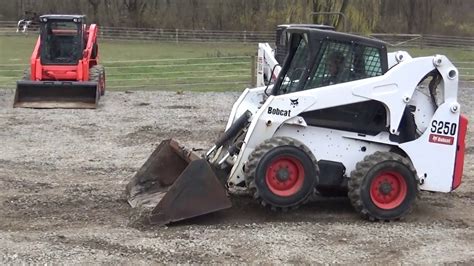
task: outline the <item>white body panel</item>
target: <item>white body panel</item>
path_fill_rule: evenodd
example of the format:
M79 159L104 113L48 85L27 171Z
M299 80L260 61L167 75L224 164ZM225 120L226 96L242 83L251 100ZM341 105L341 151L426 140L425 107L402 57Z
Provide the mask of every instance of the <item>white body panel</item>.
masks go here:
M258 45L257 72L256 70L257 76L256 82L256 87L265 86L265 80L270 81L272 84L280 72L281 67L276 59L274 55L274 51L268 43L259 43Z
M423 182L421 189L446 192L451 190L457 137L457 129L453 136L444 136L454 143L450 145L430 142L433 120L457 124L459 120L460 110L457 100L457 71L448 59L443 56L412 58L407 54L383 76L370 78L276 96L270 96L262 103L264 88L247 89L234 105L227 127L241 114L248 110L252 112L253 116L239 154L228 160L233 166L227 182L231 186L244 180L243 167L249 156L260 143L276 135L293 137L300 140L314 152L315 158L342 162L346 168L347 175L364 156L379 151L387 151L394 147L398 147L405 151L417 171L418 175ZM415 113L415 121L420 124L419 129L423 134L415 140L401 144L390 141L388 132L383 132L375 136L367 136L349 132L308 126L299 113L354 103L375 100L383 103L387 111L388 128L393 135L399 134L399 127L403 113L407 105L416 105L420 110ZM424 76L436 68L443 75L443 82L439 85L444 88L444 102L435 112L434 107L427 107L431 102L423 95L416 91L417 86ZM451 70L452 78L447 76ZM441 135L440 141L446 141ZM298 105L293 103L296 98ZM365 153L360 147L365 147Z
M429 95L426 95L417 90L415 90L411 100L408 104L416 107L414 114L415 121L418 129L420 133L424 133L426 129L428 129L430 125L431 119L434 114L436 110L434 105L432 103Z
M258 87L252 89L246 88L244 91L233 105L226 127L226 130L232 125L235 120L248 110L253 113L256 113L258 109L261 105L265 99L265 87ZM267 89L271 91L271 86Z
M388 66L389 70L391 68L400 62L406 60L412 59L408 52L404 51L395 51L397 52L393 52L387 53Z
M452 180L454 171L457 138L457 134L451 136L453 143L451 144L435 143L429 141L434 136L430 129L424 132L424 134L414 141L403 143L400 146L409 156L416 170L418 175L423 182L420 188L424 190L447 192L451 191ZM450 103L445 103L439 107L432 120L442 121L457 124L459 121L459 113L452 113L450 110ZM438 134L444 136L445 134Z
M316 157L317 160L326 160L340 162L345 166L347 176L355 167L356 163L362 160L365 156L376 152L377 151L389 151L391 146L375 142L371 138L367 138L367 140L357 139L357 133L311 126L298 128L294 126L284 124L277 131L274 136L290 136L304 143L312 152Z

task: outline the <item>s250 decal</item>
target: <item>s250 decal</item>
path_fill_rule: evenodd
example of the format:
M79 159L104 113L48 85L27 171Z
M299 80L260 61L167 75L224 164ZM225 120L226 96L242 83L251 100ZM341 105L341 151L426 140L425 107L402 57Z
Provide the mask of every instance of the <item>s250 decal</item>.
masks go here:
M443 121L433 120L431 126L431 132L434 133L453 136L456 134L457 130L457 124L455 123L447 122Z
M453 145L454 141L454 137L452 136L456 135L457 131L457 124L455 123L447 122L443 121L433 120L431 125L431 129L430 130L432 134L430 134L429 138L429 142L434 143L449 145Z

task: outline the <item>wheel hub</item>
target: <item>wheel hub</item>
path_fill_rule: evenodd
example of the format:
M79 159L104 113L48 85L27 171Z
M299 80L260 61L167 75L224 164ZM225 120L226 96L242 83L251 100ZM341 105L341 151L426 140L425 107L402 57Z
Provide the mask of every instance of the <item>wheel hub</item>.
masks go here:
M379 187L379 191L384 195L389 195L392 190L392 187L390 183L386 182L382 183Z
M372 179L370 187L370 196L373 203L378 207L385 210L390 210L396 208L402 204L405 199L407 195L407 184L404 177L398 172L392 171L386 171L380 173Z
M291 196L297 193L301 188L303 184L304 176L305 175L303 166L300 161L296 158L288 156L283 156L273 160L267 168L266 175L266 183L269 190L276 195L286 197Z
M276 176L278 180L278 181L283 182L287 181L288 179L289 181L290 175L290 174L287 168L280 168L277 172Z

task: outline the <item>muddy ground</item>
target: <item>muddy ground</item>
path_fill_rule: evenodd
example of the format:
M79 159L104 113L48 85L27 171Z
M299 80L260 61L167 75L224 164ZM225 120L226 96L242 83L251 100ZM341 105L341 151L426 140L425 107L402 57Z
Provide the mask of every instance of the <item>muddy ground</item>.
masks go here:
M232 209L166 227L154 227L134 224L132 212L124 199L123 190L127 181L144 162L161 140L172 137L189 146L200 148L208 148L224 127L233 101L238 97L238 93L190 93L178 94L171 92L108 92L97 110L36 110L12 108L13 92L7 89L0 92L0 263L105 263L109 264L190 263L377 263L409 262L426 264L439 263L457 263L474 264L474 187L473 146L468 147L463 183L460 189L450 194L422 193L412 214L402 221L389 223L371 223L360 219L346 199L319 199L293 212L280 214L262 208L248 198L236 198ZM474 118L473 89L465 85L460 96L465 112L470 118ZM474 131L470 124L468 145L473 145Z

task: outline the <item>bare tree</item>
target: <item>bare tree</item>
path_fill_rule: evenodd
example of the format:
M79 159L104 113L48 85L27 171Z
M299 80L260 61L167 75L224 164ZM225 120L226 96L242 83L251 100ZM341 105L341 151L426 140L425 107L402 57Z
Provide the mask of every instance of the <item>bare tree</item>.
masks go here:
M123 0L123 5L126 9L128 12L130 24L132 24L132 26L137 26L139 27L144 25L142 25L143 19L143 15L147 6L147 1L145 0Z
M96 23L100 24L99 7L102 1L100 0L88 0L88 2L91 6L93 10L93 19ZM75 1L78 2L80 1Z
M312 12L340 12L345 14L348 20L343 22L350 24L353 31L362 32L382 32L456 34L463 34L474 35L474 1L457 0L344 0L191 0L32 0L3 0L0 10L0 20L19 20L27 9L39 14L52 13L69 13L86 14L95 22L105 26L149 27L162 28L179 28L233 30L273 30L276 25L283 23L322 23L335 26L337 30L342 30L344 25L341 17L325 15L309 17Z

